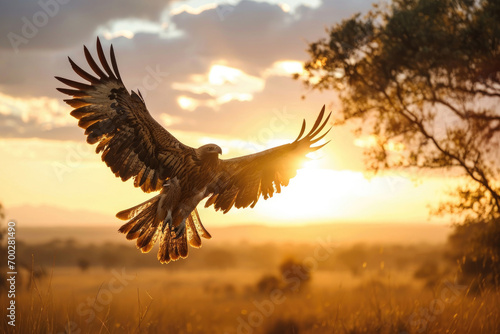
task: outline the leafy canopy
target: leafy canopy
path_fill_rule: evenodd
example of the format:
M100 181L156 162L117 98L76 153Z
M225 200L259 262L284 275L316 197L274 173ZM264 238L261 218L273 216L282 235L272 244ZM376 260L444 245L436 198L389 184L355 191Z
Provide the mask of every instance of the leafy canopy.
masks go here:
M454 200L441 204L436 213L463 213L470 219L500 217L500 2L496 0L477 1L455 0L394 0L389 7L374 6L373 10L363 18L359 14L331 28L329 36L309 45L310 60L305 64L306 74L302 77L307 85L317 90L332 89L338 92L342 107L340 121L355 120L357 135L369 134L376 138L376 144L366 150L367 166L375 171L384 168L444 169L466 175L467 182L456 190Z

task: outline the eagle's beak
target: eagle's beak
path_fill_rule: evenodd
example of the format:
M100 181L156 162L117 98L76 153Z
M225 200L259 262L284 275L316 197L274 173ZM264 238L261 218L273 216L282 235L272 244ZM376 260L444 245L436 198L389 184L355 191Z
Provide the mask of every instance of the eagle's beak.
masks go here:
M215 151L219 154L222 154L222 149L219 147L217 147L217 151Z

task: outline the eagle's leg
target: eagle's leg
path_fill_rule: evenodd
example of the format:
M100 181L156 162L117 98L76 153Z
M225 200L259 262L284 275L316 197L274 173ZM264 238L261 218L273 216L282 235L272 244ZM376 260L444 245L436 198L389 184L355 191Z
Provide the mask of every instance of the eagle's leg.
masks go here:
M172 214L170 210L162 223L162 234L165 233L165 229L168 227L169 232L170 231L172 224Z
M186 219L183 219L181 223L177 226L175 228L172 224L172 230L175 234L175 235L174 239L178 239L180 237L185 233L186 229Z

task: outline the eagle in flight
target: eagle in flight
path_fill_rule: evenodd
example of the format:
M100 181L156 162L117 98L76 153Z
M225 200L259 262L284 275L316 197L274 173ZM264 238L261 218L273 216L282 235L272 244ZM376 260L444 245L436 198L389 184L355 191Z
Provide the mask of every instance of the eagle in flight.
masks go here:
M226 213L232 208L254 207L261 196L266 199L281 191L295 175L306 155L326 145L311 146L326 135L329 130L320 135L330 117L331 113L324 119L325 111L324 105L310 132L305 135L305 119L296 141L250 155L229 159L219 159L222 149L214 143L195 148L183 144L151 117L139 91L128 92L122 81L112 45L110 49L111 68L107 60L100 42L97 37L97 55L102 68L98 65L84 45L84 53L87 61L94 74L88 73L68 58L73 70L89 83L83 83L59 77L58 80L71 88L56 88L61 92L73 97L64 101L72 107L71 115L79 120L78 125L84 129L88 144L97 144L96 151L113 173L123 181L133 178L135 187L139 187L146 193L161 191L158 195L132 208L117 213L118 219L129 220L118 230L130 240L136 239L137 247L143 252L149 252L159 238L158 261L165 263L188 257L188 244L194 247L201 247L201 237L209 239L210 235L202 224L196 208L200 201L208 197L205 207L211 206Z

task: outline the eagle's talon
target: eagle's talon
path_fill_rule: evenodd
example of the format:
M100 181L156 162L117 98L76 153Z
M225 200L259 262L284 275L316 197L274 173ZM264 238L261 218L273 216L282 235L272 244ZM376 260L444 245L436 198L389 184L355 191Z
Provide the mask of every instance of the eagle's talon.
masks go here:
M182 222L182 223L178 225L180 226L174 227L172 225L172 229L171 229L175 234L174 238L172 239L177 239L183 235L185 231L186 227L185 222Z
M170 222L166 219L162 222L161 231L163 233L165 233L165 231L168 227L168 230L170 230Z

